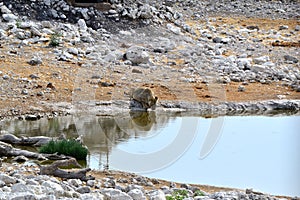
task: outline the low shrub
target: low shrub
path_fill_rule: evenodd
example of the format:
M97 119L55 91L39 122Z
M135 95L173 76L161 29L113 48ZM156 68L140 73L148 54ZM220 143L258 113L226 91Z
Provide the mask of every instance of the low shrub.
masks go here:
M51 34L49 46L50 46L54 47L59 46L60 42L61 42L61 38L62 34L56 32L56 33Z
M48 143L47 144L42 146L39 150L40 153L44 153L51 154L55 153L62 154L68 156L70 156L75 158L78 160L85 160L87 156L88 152L88 149L82 145L82 144L77 141L73 139L63 139L65 140L61 140L55 141L53 140Z
M194 196L205 196L204 192L201 191L201 190L197 190L194 192Z
M186 198L188 198L188 192L185 190L177 190L173 192L171 196L166 196L166 200L182 200Z

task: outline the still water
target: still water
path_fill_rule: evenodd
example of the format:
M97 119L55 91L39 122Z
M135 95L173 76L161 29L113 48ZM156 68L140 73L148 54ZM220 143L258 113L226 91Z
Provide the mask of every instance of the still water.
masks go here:
M67 116L49 120L43 119L36 121L4 121L0 123L1 130L6 130L18 136L34 136L43 135L55 138L64 132L69 139L82 134L84 143L89 149L90 154L87 160L87 166L94 169L114 169L138 173L145 176L169 180L178 182L204 184L244 189L249 188L267 193L292 196L300 196L300 115L256 116L229 116L210 118L179 113L151 113L127 113L121 114L116 117L84 116Z

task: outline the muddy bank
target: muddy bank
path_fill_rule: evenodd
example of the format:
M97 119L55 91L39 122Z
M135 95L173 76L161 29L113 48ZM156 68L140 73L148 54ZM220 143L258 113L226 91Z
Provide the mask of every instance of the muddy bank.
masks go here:
M196 102L174 101L163 101L159 102L155 111L156 113L165 112L178 112L190 114L192 113L197 116L206 115L213 115L217 116L228 115L264 115L280 113L298 113L300 109L300 100L269 100L265 101L233 102ZM64 112L67 112L71 114L77 114L82 113L100 115L104 115L111 116L118 115L118 113L126 112L130 111L128 101L107 101L101 102L77 103L73 105L66 106ZM54 103L53 108L57 108ZM147 110L151 112L151 109Z
M194 116L223 116L227 115L231 116L238 115L276 115L285 114L289 115L298 114L300 111L300 100L267 100L265 101L232 102L197 102L175 101L159 101L156 110L149 109L148 112L156 112L156 114L165 113L179 113L183 116L187 115ZM43 103L43 107L41 107L37 110L33 111L29 111L26 113L21 113L7 112L0 117L3 119L17 118L21 120L38 120L41 118L50 118L69 115L79 116L82 115L109 116L116 116L120 114L125 114L130 112L129 105L129 101L123 101L102 101L76 102L70 103L66 102L54 103Z

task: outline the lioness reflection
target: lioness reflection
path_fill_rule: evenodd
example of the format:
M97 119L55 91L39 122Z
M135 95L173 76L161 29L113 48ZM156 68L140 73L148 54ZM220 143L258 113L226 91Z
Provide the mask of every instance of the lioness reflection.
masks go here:
M109 156L114 146L116 146L120 143L128 141L131 138L135 138L144 137L162 125L157 126L156 117L155 112L130 111L132 112L126 114L122 114L117 117L111 118L99 118L98 121L99 127L101 127L101 131L85 135L85 143L89 148L91 154L99 154L99 162L98 164L99 168L109 169ZM162 122L166 122L163 119Z
M150 131L154 123L156 123L156 119L155 112L147 112L131 111L130 114L132 121L133 127L134 127L139 130L146 131Z

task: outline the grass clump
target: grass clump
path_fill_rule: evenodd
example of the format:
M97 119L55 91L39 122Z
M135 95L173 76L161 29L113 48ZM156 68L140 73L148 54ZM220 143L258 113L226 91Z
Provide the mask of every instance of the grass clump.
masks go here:
M16 26L17 28L21 28L21 25L22 21L18 19L16 21Z
M61 140L55 141L53 140L46 144L42 146L39 150L40 153L46 153L51 154L55 153L62 154L64 155L73 157L77 159L78 160L85 160L87 156L88 152L88 149L82 145L82 144L77 141L73 139L63 139L65 140Z
M194 193L194 197L197 196L205 196L204 192L203 192L200 190L196 190Z
M186 190L176 190L176 192L175 190L171 196L166 196L166 200L182 200L186 198L188 198L188 191Z
M49 46L50 46L54 47L59 46L59 45L61 41L62 34L60 33L56 32L52 34L51 33L50 40Z

